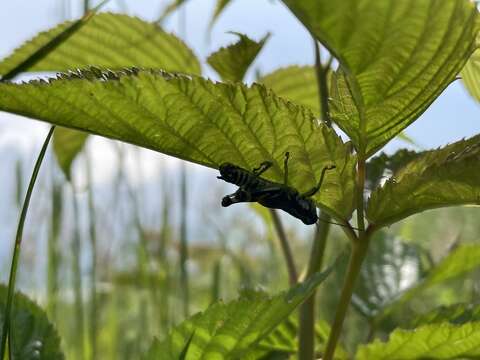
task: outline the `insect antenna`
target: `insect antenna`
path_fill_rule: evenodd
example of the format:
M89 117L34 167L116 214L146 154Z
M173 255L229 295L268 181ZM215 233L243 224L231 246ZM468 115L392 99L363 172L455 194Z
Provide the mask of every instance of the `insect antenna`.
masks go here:
M355 230L360 231L360 229L352 226L350 225L343 224L329 221L325 219L319 218L319 220L325 223L332 224L332 225L336 225L348 228L351 228Z

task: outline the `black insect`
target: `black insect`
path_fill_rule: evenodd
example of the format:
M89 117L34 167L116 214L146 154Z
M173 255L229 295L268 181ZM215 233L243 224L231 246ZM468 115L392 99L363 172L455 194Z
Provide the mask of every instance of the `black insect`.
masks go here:
M219 169L221 175L217 178L236 185L240 187L235 193L225 196L222 200L222 206L227 207L233 204L243 202L257 202L268 208L283 210L308 225L316 223L318 219L316 207L312 198L320 189L327 170L335 169L334 165L324 167L317 185L305 193L300 193L294 188L288 185L288 167L289 153L285 153L284 168L284 180L283 184L267 180L259 176L271 167L273 163L268 161L261 163L259 167L250 171L229 163L222 164Z

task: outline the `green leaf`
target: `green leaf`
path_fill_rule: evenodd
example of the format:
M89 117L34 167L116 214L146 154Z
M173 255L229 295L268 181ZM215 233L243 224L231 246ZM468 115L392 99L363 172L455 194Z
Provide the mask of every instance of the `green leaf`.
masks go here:
M470 94L473 98L480 102L480 50L476 50L472 55L462 70L461 73L462 80L464 85ZM479 41L477 37L477 42Z
M470 244L465 244L460 246L439 262L427 275L423 280L407 290L393 302L386 307L383 312L383 317L387 314L431 287L441 284L450 280L464 275L479 267L480 267L480 245Z
M284 154L287 150L291 153L289 183L300 191L306 191L317 183L323 168L334 163L337 169L327 172L321 191L314 198L318 205L337 218L348 219L352 213L353 203L355 158L350 153L349 149L332 130L317 121L309 110L284 101L260 85L247 86L240 84L214 83L201 78L169 74L164 72L132 69L120 72L102 71L93 68L60 76L59 80L35 81L25 84L0 83L0 110L18 114L127 142L214 168L225 162L230 162L247 169L253 169L264 161L273 161L272 169L265 173L265 178L282 183Z
M376 341L370 344L360 346L354 359L361 360L387 360L441 359L478 358L480 355L480 322L475 322L462 325L455 325L447 323L443 323L424 326L413 330L396 329L390 336L387 342Z
M217 72L224 81L241 82L244 78L245 74L263 47L270 35L268 34L258 42L252 40L244 34L236 33L232 34L239 36L239 40L235 43L221 49L210 55L207 59L208 64Z
M339 61L341 68L333 82L332 118L350 137L361 154L371 155L419 117L457 75L475 48L475 39L478 29L477 11L474 2L466 0L439 1L435 0L345 0L337 3L327 0L282 0L318 40L322 42Z
M187 355L188 360L201 359L212 359L241 358L249 350L270 333L294 311L314 290L328 275L332 268L322 273L317 273L305 282L294 287L287 291L272 297L256 292L227 304L220 302L211 305L205 312L195 315L174 328L164 341L155 341L147 356L148 359L176 360L193 332L195 333L189 347Z
M220 15L224 10L231 2L231 0L217 0L214 12L210 21L209 27L212 28L214 24Z
M25 71L63 71L85 67L91 65L103 68L116 69L133 66L160 69L169 71L196 74L201 74L201 69L199 63L192 51L176 36L166 33L158 26L130 16L110 13L101 13L94 16L64 40L52 51L26 68ZM49 30L41 33L17 49L0 63L0 74L7 74L62 33L77 22L68 21Z
M430 209L450 206L470 204L480 204L480 173L477 169L480 158L480 134L467 140L462 140L440 149L426 152L422 156L411 162L387 181L384 186L375 190L368 201L367 215L368 221L378 226L385 226L399 221L411 215Z
M413 328L425 325L446 322L453 324L460 325L470 322L476 322L480 321L480 305L476 304L466 304L462 303L448 306L442 306L424 314L419 315L411 322L409 327Z
M63 360L64 356L60 347L60 339L55 328L49 321L44 311L26 296L18 292L14 296L14 302L12 316L12 324L11 333L13 344L13 354L15 359L30 360ZM7 289L5 285L0 285L0 303L1 313L0 322L4 323L4 312L7 296Z
M66 178L70 180L71 174L71 167L73 162L76 157L82 150L88 137L87 133L77 131L65 128L57 128L53 137L53 149L59 165L66 177Z
M282 97L297 104L305 106L309 108L318 116L320 113L320 108L317 81L314 66L290 66L275 71L260 78L258 82L262 83L267 87L272 89L277 95Z

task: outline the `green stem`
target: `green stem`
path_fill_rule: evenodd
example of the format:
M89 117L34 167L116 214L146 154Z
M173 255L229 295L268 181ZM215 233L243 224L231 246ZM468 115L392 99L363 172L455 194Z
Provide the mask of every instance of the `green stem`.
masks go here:
M368 235L352 243L352 251L345 281L342 290L339 303L337 306L335 317L329 337L323 359L326 360L333 360L336 346L339 339L345 317L354 289L356 280L359 274L361 266L368 250L369 237Z
M285 260L288 273L289 277L289 284L293 285L297 283L298 279L297 271L292 252L283 226L277 212L273 209L269 209L273 222L275 228L280 241L282 252Z
M315 301L316 291L304 302L300 309L299 330L299 351L298 356L300 360L312 360L315 356ZM318 222L316 235L313 244L305 279L321 270L327 240L330 228L331 217L327 214L323 214L323 221ZM329 69L329 65L323 67L321 61L320 47L318 42L312 34L314 43L315 55L315 68L317 79L317 84L321 116L326 125L330 127L332 123L330 118L328 101L327 74Z
M10 329L12 313L12 308L18 263L20 254L24 225L31 197L36 180L42 163L47 149L55 128L55 126L52 126L44 142L34 167L33 171L24 201L18 224L17 229L10 271L7 298L4 314L4 319L1 342L0 345L0 359L4 359L6 349L7 337L10 338ZM9 352L11 353L14 349L9 345Z
M300 360L312 360L315 356L315 298L316 292L314 292L303 304L300 309L299 345L299 352L298 356ZM313 244L307 272L305 278L307 279L315 273L321 270L328 236L331 225L326 222L318 222L316 234Z

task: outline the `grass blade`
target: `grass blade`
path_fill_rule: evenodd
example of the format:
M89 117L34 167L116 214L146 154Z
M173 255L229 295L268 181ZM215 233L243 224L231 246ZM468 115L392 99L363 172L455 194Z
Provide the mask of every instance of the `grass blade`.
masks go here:
M31 197L36 180L49 143L54 131L55 126L52 126L44 142L34 167L33 171L24 201L17 229L10 272L7 297L7 302L5 308L5 318L3 326L2 336L0 346L0 359L4 359L6 348L7 338L10 332L11 316L12 307L16 276L23 234L23 230L26 217ZM11 346L9 346L9 351L12 351Z

